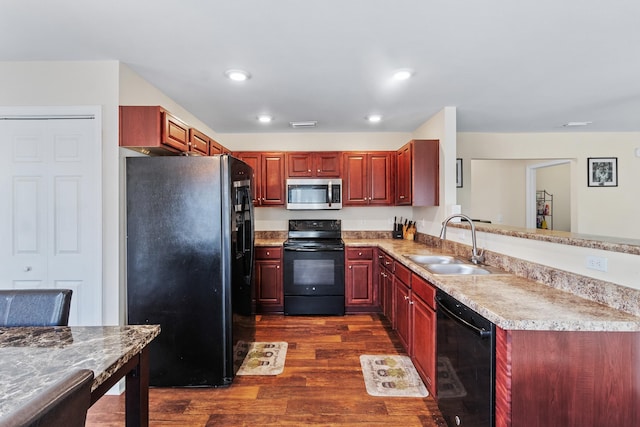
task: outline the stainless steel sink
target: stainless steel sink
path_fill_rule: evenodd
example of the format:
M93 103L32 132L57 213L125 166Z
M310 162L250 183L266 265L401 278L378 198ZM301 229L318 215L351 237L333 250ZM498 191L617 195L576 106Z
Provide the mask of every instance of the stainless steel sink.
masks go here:
M464 262L452 256L444 255L405 255L405 257L416 263L421 264L459 264Z
M492 274L492 271L488 270L488 269L469 264L427 264L423 266L428 270L435 274L458 275L477 275Z

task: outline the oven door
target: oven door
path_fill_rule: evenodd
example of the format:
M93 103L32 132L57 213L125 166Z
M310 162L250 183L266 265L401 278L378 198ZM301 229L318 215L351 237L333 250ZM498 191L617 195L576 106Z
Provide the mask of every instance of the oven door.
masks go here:
M285 297L289 295L300 296L318 296L323 295L344 296L344 250L333 250L284 248L284 269L283 276Z

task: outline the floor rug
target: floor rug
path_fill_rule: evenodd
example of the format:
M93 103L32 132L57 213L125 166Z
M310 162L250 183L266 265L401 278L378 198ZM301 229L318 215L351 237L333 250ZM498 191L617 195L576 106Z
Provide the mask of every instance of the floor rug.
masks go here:
M367 391L367 393L373 396L390 397L428 397L428 392L412 363L410 358L406 356L388 355L360 355L360 361Z
M440 399L464 397L467 393L463 385L457 376L453 367L452 366L450 360L446 357L442 356L437 359L438 398Z
M246 354L242 363L236 375L277 375L283 372L288 345L288 342L254 342L252 343L240 343L237 345L246 347L236 349L236 354Z

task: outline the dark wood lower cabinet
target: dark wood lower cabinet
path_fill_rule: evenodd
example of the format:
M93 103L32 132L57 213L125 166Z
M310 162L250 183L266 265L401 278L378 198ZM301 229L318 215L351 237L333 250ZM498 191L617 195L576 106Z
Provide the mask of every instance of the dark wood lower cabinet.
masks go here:
M435 396L436 390L436 322L435 299L435 288L429 283L416 274L412 274L412 299L413 343L412 358L414 365L420 374L430 392Z
M362 312L370 312L379 311L378 292L378 287L374 285L374 263L373 258L374 248L370 247L348 247L345 252L345 309L347 313Z
M559 426L568 427L601 426L640 426L640 332L576 332L554 331L506 331L498 329L496 351L496 427L538 427Z
M412 331L411 317L411 289L404 283L396 277L395 282L395 309L396 331L400 340L410 356L411 356Z
M283 312L284 308L283 301L282 268L282 247L258 247L256 250L255 273L256 309L257 313Z

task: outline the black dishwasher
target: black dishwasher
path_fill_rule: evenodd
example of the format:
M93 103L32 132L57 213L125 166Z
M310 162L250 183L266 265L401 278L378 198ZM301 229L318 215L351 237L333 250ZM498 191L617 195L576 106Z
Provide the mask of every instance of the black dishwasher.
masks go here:
M491 322L449 295L439 290L436 294L437 308L437 397L439 409L449 426L480 427L493 427L495 412L495 325Z

